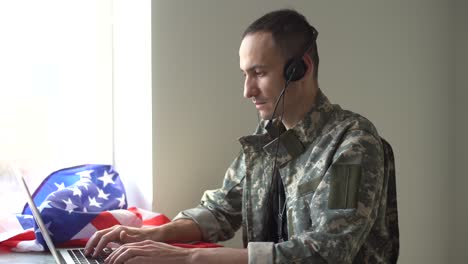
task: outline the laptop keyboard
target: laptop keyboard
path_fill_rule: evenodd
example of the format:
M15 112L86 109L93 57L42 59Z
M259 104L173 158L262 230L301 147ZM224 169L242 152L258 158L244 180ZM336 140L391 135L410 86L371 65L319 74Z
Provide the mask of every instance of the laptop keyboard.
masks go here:
M104 259L113 251L109 248L105 248L103 253L96 257L97 258L88 257L84 255L84 249L73 249L67 250L74 262L74 263L79 264L99 264L104 263Z

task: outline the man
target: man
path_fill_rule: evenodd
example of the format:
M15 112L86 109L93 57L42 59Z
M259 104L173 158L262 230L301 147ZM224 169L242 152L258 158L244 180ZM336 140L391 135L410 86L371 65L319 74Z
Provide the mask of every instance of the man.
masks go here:
M257 20L246 29L239 49L240 67L245 77L244 96L254 103L262 119L255 134L241 138L242 151L227 171L221 189L206 191L199 206L182 212L168 225L150 228L133 228L118 226L97 232L87 243L87 252L97 254L111 241L123 243L108 259L108 263L324 263L395 263L398 256L398 232L394 183L387 175L392 175L392 160L388 159L390 153L374 127L367 119L330 103L318 86L318 65L319 61L316 42L317 32L303 16L292 10L279 10L267 14ZM245 249L216 248L212 249L184 249L171 246L161 242L217 241L230 239L241 226L243 231Z

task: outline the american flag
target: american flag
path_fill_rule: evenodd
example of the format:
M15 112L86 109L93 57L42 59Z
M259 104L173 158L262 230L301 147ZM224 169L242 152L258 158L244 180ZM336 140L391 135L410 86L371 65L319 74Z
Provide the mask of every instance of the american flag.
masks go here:
M57 171L48 176L32 195L35 203L38 207L45 225L55 245L61 247L84 246L89 238L97 231L118 224L136 227L147 225L160 225L171 222L165 215L140 209L134 207L127 209L127 203L124 187L117 172L109 165L83 165L75 167L68 168ZM13 251L42 251L47 249L46 243L33 218L30 207L26 204L21 215L0 215L0 246ZM190 245L183 245L177 244L178 246L215 247L219 245L204 243L198 243Z

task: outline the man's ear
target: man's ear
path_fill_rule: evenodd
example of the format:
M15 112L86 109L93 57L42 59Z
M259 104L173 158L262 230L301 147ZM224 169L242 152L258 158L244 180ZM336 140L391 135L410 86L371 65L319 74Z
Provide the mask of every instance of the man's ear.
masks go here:
M303 58L302 58L304 62L307 66L307 71L306 71L304 76L309 76L309 74L313 74L315 72L314 65L313 61L310 55L308 54L304 54Z

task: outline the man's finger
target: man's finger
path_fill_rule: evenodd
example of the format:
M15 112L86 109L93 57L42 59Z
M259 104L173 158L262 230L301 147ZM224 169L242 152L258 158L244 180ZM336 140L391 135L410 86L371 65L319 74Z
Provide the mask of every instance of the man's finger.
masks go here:
M119 242L120 234L123 228L120 225L112 230L104 234L100 237L99 241L95 247L94 252L92 256L96 258L107 245L108 243L113 242Z
M94 248L94 243L96 242L94 242L96 239L96 234L95 232L87 242L85 246L85 250L84 251L85 255L89 255L92 251L93 246Z
M106 262L107 263L114 263L119 256L125 254L130 249L141 248L155 242L147 240L145 241L141 241L133 243L123 245L116 249L107 257Z
M123 245L116 249L105 259L105 263L108 264L110 264L114 263L116 258L120 255L124 253L127 249L127 247Z
M96 244L100 241L102 236L108 230L100 230L102 231L98 231L93 234L86 244L85 249L85 254L88 255L92 253Z
M150 251L146 249L146 250L140 247L130 247L123 250L117 255L113 258L111 262L108 263L113 264L118 264L125 263L129 260L136 257L141 256L150 255L151 253Z

